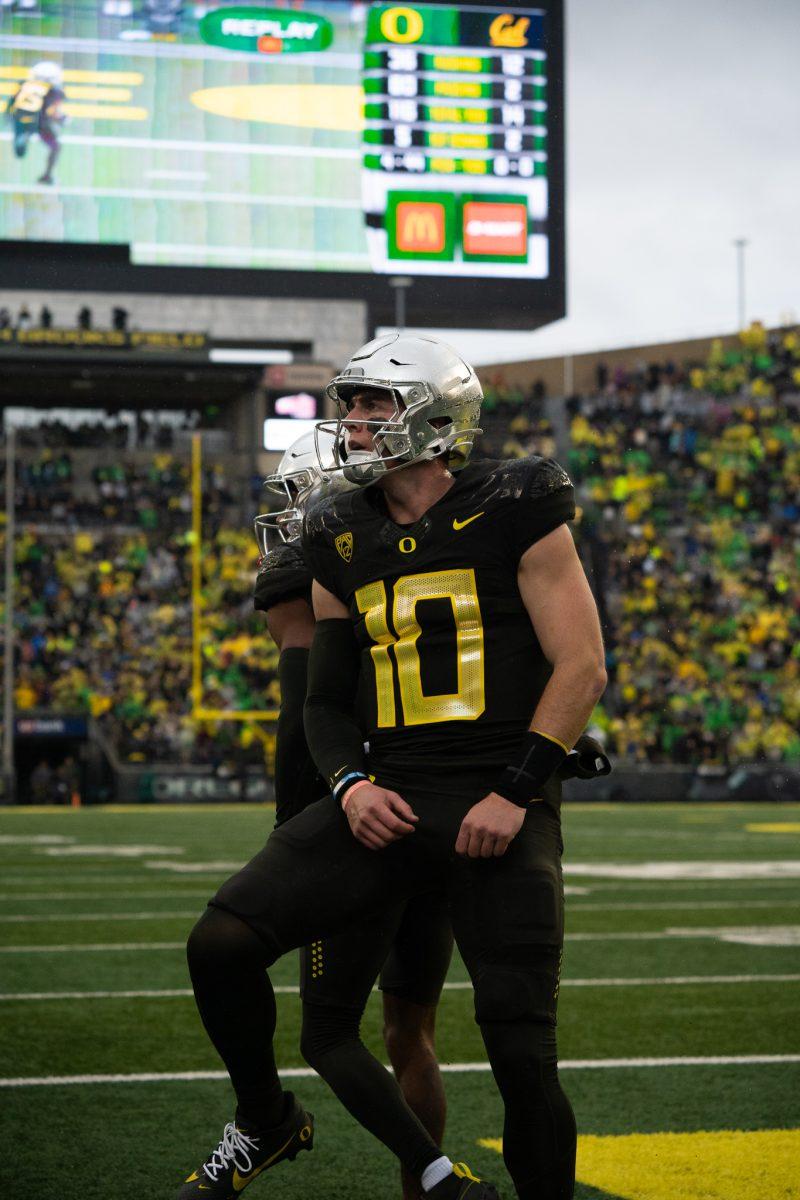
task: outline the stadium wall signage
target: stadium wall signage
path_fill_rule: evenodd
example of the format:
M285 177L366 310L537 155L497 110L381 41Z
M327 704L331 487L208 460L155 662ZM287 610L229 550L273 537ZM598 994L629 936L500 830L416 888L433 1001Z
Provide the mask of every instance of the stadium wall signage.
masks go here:
M213 10L205 15L199 25L199 32L205 42L228 49L257 53L292 53L320 51L330 46L333 40L333 26L326 18L303 11L249 7L232 7Z
M205 350L209 344L206 333L179 333L156 331L130 331L39 328L18 329L6 328L0 330L0 347L66 348L165 351L179 350L190 351Z

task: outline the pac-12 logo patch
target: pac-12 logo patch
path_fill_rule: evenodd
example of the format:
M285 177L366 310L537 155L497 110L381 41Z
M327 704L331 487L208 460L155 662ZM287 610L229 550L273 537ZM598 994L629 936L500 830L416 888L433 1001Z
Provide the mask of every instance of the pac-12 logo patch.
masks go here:
M347 563L351 562L353 555L353 547L354 541L352 532L348 531L336 537L335 542L335 547L341 558Z

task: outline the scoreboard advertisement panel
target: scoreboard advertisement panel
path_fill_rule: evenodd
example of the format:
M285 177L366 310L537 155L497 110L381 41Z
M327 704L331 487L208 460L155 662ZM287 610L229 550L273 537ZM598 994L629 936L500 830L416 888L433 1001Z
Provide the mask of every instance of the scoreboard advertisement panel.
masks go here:
M408 314L413 323L534 326L564 314L562 0L531 4L365 3L340 0L290 0L272 6L211 0L190 6L178 0L3 0L0 11L0 254L2 241L129 246L130 262L154 278L169 267L169 290L199 289L367 299L375 320L392 322L391 276L410 279Z

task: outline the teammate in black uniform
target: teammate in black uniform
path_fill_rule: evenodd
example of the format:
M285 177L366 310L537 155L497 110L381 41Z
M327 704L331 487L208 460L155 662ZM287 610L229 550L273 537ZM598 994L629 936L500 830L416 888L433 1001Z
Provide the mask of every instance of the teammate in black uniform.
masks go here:
M481 391L473 374L453 351L429 340L404 338L365 346L334 386L352 410L347 430L347 471L381 487L331 500L307 516L306 544L312 560L317 626L310 661L306 724L310 747L333 793L277 829L262 852L222 887L189 940L190 963L207 981L226 979L229 1023L242 1031L241 1055L250 1054L252 1079L233 1078L239 1102L236 1127L220 1158L247 1155L247 1167L230 1170L213 1196L233 1196L260 1171L299 1150L305 1128L303 1110L283 1094L263 1027L274 1015L274 997L263 968L288 949L345 928L367 913L389 913L408 898L445 886L457 939L475 985L476 1014L506 1107L504 1157L523 1200L562 1200L573 1192L575 1131L571 1109L557 1081L554 1026L562 931L558 770L586 722L603 683L602 648L594 605L564 522L573 514L570 482L557 465L539 460L468 468L454 479L445 463L470 443L476 429ZM358 1119L395 1152L431 1197L491 1199L497 1192L448 1160L404 1105L392 1078L357 1043L349 1056L325 1064L326 1078ZM368 764L354 708L358 693L371 744ZM369 946L378 966L387 947Z
M329 791L308 752L303 727L303 707L306 696L308 656L315 626L311 602L312 577L299 545L302 508L320 479L314 434L302 436L284 456L275 475L265 485L286 495L286 508L257 518L256 528L262 556L255 586L254 607L266 613L269 631L279 649L280 712L277 727L275 777L276 827ZM383 996L384 1039L395 1074L408 1104L438 1144L444 1133L446 1102L434 1044L436 1007L450 962L453 937L443 892L415 898L404 906L379 980ZM384 938L385 914L368 921L342 935L305 947L301 954L301 991L304 1009L302 1046L308 1060L325 1074L322 1058L350 1053L350 1041L357 1040L361 1013L375 979L371 955L364 957L363 946ZM417 1200L419 1183L404 1170L402 1181L404 1200Z
M39 62L31 70L29 78L25 80L9 102L8 111L13 127L13 143L16 157L24 158L31 137L36 133L48 149L48 157L44 172L37 182L52 185L55 181L53 173L60 151L58 130L65 120L62 109L65 94L62 88L62 72L58 64L50 62Z

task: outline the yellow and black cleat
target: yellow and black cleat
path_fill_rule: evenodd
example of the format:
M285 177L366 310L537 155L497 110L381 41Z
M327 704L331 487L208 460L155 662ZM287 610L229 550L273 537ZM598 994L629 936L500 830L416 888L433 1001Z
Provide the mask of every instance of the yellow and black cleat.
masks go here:
M222 1140L211 1156L186 1179L179 1190L176 1200L235 1200L247 1186L263 1172L285 1160L294 1160L300 1150L312 1150L314 1130L313 1116L304 1110L292 1093L286 1093L286 1115L279 1126L264 1130L238 1127L234 1122L225 1126Z
M499 1194L493 1185L481 1180L473 1174L469 1167L462 1163L455 1163L451 1174L425 1194L425 1200L500 1200Z

